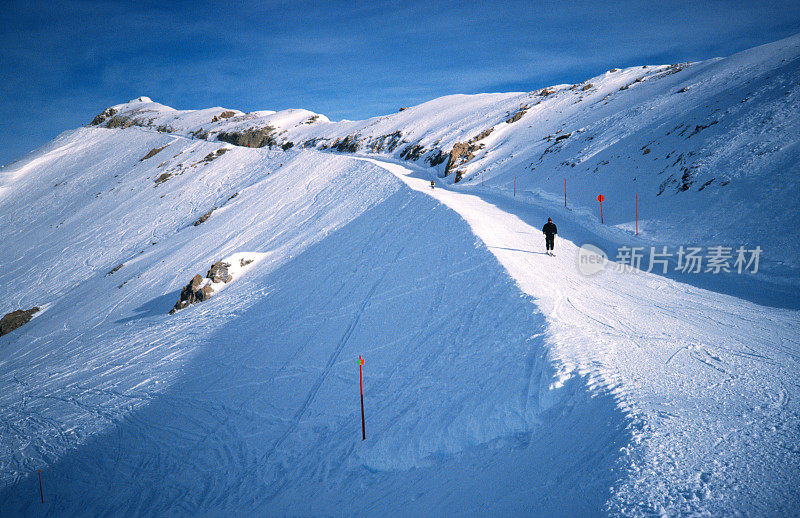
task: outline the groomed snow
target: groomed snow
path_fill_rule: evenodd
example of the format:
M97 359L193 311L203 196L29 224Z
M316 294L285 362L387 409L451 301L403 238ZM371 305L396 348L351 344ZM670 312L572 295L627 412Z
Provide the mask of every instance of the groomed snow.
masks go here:
M114 108L142 124L123 128L86 127L64 133L47 147L0 171L0 294L0 313L39 305L48 310L0 340L0 512L12 515L188 514L415 515L791 515L800 500L800 360L796 224L797 112L784 109L797 103L799 36L733 56L701 63L610 71L586 82L541 92L446 97L384 117L335 123L303 109L222 116L224 108L180 112L143 98ZM609 271L586 277L577 268L578 244L591 243L609 251L622 244L678 243L764 245L766 275L672 276ZM300 146L303 138L383 135L400 130L414 143L448 149L493 126L456 186L422 160L398 161L401 150L346 155ZM220 259L242 266L215 297L168 316L186 281ZM268 127L297 145L287 150L233 146L197 132ZM675 168L698 164L691 189L656 194ZM644 236L632 236L628 206L619 201L641 185ZM541 227L550 215L559 226L555 257L544 256ZM357 358L363 355L367 441L361 441ZM601 188L607 195L609 226L596 221L593 199ZM744 222L780 210L772 225L750 228ZM503 122L522 103L532 104L516 123ZM561 187L567 177L570 207L564 208ZM699 189L709 175L727 178ZM45 504L38 499L41 468ZM700 162L679 160L701 152Z

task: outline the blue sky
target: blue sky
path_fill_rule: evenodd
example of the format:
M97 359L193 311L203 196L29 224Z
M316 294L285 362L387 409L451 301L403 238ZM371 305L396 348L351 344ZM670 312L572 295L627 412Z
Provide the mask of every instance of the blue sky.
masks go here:
M552 84L577 82L614 67L677 62L723 56L800 32L800 2L727 1L675 2L653 1L456 2L371 1L327 2L177 2L169 1L97 2L88 0L58 3L6 0L0 12L0 138L0 164L10 163L67 129L85 124L104 108L143 95L179 109L225 106L245 111L301 107L326 114L332 119L357 119L382 114L447 94L531 90Z

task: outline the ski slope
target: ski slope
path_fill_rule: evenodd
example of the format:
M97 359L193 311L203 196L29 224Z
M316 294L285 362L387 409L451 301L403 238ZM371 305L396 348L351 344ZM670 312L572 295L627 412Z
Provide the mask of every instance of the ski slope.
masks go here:
M531 295L548 320L549 356L566 380L577 373L588 377L590 384L610 388L624 409L641 422L625 454L631 471L609 503L612 510L623 513L726 514L733 509L746 515L790 515L800 499L797 464L800 439L797 400L800 390L800 342L796 335L800 325L799 312L765 307L679 283L650 273L608 269L590 277L579 272L577 246L568 239L557 239L556 258L545 255L541 226L547 221L548 209L492 196L487 199L446 189L431 189L427 178L413 177L411 169L392 163L382 165L417 191L425 192L461 215L526 294Z
M125 131L82 129L62 137L54 149L77 148L80 154L34 157L50 167L26 170L9 184L3 213L26 225L5 226L19 246L4 249L2 287L11 306L46 301L49 307L29 324L0 339L0 426L4 514L39 514L36 471L42 469L46 496L44 510L53 514L220 514L236 512L320 514L493 511L578 514L600 514L619 472L619 448L627 443L629 419L608 392L592 389L581 375L555 386L556 370L547 356L545 318L456 214L371 163L309 151L284 153L238 147L156 185L162 159L193 165L219 146L133 128ZM246 251L265 255L255 267L208 301L167 316L186 280L219 258ZM356 358L365 356L368 441L360 441ZM164 157L150 163L140 158L165 144ZM213 206L221 206L200 226L191 223ZM66 192L39 196L61 181ZM584 458L595 458L591 472L584 469Z
M582 83L524 93L451 96L366 121L334 121L305 110L243 113L222 108L178 111L142 97L109 110L86 127L64 133L47 146L0 171L0 313L41 306L32 322L0 338L0 515L506 515L577 516L792 515L800 501L800 360L796 224L797 112L799 37L794 37L733 56L701 63L617 69ZM764 245L764 272L758 274L663 276L627 270L584 276L578 267L579 246L588 242L608 251L629 244ZM255 258L209 300L168 315L187 282L222 258ZM646 208L642 236L633 236L630 217L614 198L633 191L629 172L635 169ZM440 177L447 162L430 163L490 128L468 160L457 159L463 180ZM690 170L691 189L658 193L674 162ZM559 225L555 257L545 256L541 228L549 215ZM610 226L597 222L592 201L600 187L609 188ZM357 358L363 355L367 441L361 441ZM780 212L771 225L754 228L743 222ZM566 175L570 191L568 209L559 190ZM719 122L687 135L718 111ZM727 178L699 189L711 173ZM752 204L729 203L749 192ZM45 502L38 500L41 469Z

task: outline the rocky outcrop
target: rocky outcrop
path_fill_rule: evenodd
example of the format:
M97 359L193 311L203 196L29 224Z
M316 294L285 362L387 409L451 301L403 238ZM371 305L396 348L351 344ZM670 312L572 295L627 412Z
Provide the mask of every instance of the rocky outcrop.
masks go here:
M142 158L139 160L142 161L146 160L154 156L161 151L167 147L166 145L161 147L152 149Z
M229 272L230 264L223 261L218 261L211 266L205 278L197 273L186 286L181 291L180 298L169 312L170 315L193 304L207 300L215 293L213 284L228 283L233 279Z
M34 314L41 310L39 307L34 307L27 310L16 310L8 313L0 319L0 336L7 334L27 323L32 319Z
M202 159L195 163L194 165L198 165L212 162L212 161L221 156L225 154L228 150L228 148L220 148L214 152L208 154Z
M258 148L269 146L269 147L278 144L274 137L275 128L271 126L267 126L262 128L253 128L237 132L221 132L216 135L218 140L239 146Z
M215 209L210 210L204 214L194 222L193 221L193 226L198 226L208 220L208 219L212 214Z
M425 147L420 144L415 144L406 147L400 154L400 158L407 161L415 161L422 157L428 151Z
M218 122L218 121L230 118L236 115L235 111L225 110L218 115L214 116L211 121L213 123Z
M507 118L505 122L509 124L515 123L522 118L529 109L529 105L521 105L520 109L516 111L513 115L509 113L509 118Z
M490 127L472 138L467 142L456 143L450 153L444 176L448 176L451 172L464 173L460 171L455 171L455 168L475 157L475 151L482 149L485 145L478 143L490 135L494 128ZM461 174L457 174L455 180L456 184L461 178Z
M340 152L356 153L359 149L360 145L359 139L357 135L348 135L342 139L336 139L330 147Z
M455 144L450 152L448 161L445 169L444 176L448 176L456 167L462 163L470 160L474 155L471 151L471 144L468 142L461 142Z
M232 277L229 273L230 264L222 261L218 261L213 264L205 276L213 281L211 282L218 283L222 282L227 283L231 281Z
M91 125L96 126L101 124L110 118L114 116L118 111L114 108L110 107L105 110L96 116L91 123Z

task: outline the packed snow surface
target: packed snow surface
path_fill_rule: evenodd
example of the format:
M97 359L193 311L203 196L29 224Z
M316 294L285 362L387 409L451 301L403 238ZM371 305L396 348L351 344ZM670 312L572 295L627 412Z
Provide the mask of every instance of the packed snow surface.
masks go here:
M47 311L0 339L0 513L11 515L190 514L365 515L792 515L800 502L800 339L797 209L800 36L724 58L698 63L613 70L587 81L524 93L449 96L368 121L334 121L305 110L245 113L221 108L181 112L141 97L105 111L86 127L64 133L46 147L0 171L0 313L38 305ZM658 274L618 267L617 248L690 245L763 247L760 272L711 272ZM186 281L223 258L235 281L215 286L215 297L168 316ZM590 276L578 265L585 242L609 253L609 268ZM545 255L541 227L550 215L559 226L555 258ZM358 356L363 357L366 440L362 442ZM636 235L630 196L639 194L641 235ZM599 224L594 197L606 195L606 224ZM458 144L472 155L449 155Z

